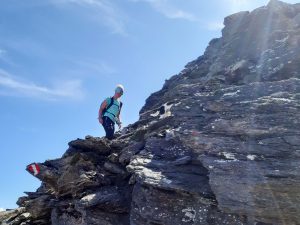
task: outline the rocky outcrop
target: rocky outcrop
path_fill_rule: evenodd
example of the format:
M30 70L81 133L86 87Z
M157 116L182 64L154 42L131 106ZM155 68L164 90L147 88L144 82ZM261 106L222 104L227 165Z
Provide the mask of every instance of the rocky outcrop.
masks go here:
M211 41L203 56L188 64L182 72L166 81L162 89L149 97L140 112L140 120L129 126L112 141L88 136L83 140L78 139L69 143L69 148L62 158L39 163L40 171L36 176L43 183L37 191L19 199L18 204L21 208L17 210L0 214L3 224L53 224L150 225L172 225L176 224L213 225L229 224L234 225L292 225L300 224L300 137L300 4L287 4L276 0L272 0L268 5L249 12L241 12L225 18L222 37Z

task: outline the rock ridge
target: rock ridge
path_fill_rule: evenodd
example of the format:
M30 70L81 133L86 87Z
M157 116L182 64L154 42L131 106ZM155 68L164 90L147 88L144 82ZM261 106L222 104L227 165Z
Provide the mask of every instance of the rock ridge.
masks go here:
M276 0L271 0L267 5L249 12L240 12L225 18L221 38L212 39L203 55L191 62L178 74L166 81L161 90L151 95L140 112L139 120L125 128L124 133L117 133L114 141L91 136L71 141L67 150L61 158L35 164L39 167L39 173L35 175L42 183L36 192L25 192L26 196L19 198L18 209L0 213L0 224L19 225L44 225L48 224L61 225L182 225L186 224L201 225L294 225L300 224L300 89L300 4L289 4Z

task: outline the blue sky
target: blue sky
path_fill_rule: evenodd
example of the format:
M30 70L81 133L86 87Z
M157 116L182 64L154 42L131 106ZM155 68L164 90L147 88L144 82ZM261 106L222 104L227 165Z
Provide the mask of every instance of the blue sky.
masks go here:
M266 4L268 0L212 0L208 1L192 0L28 0L0 0L0 134L1 140L0 177L1 181L0 194L0 208L15 208L18 197L22 196L24 191L34 191L41 183L25 171L25 166L32 162L42 162L46 160L60 157L68 147L67 142L77 138L83 138L87 135L103 136L103 130L97 121L97 114L100 103L104 98L112 95L115 85L122 83L125 87L125 93L122 99L124 103L122 117L125 125L135 122L138 118L138 113L148 96L162 87L164 80L181 71L188 62L202 55L209 41L213 38L220 36L224 17L235 12L253 9ZM298 1L286 1L294 4Z

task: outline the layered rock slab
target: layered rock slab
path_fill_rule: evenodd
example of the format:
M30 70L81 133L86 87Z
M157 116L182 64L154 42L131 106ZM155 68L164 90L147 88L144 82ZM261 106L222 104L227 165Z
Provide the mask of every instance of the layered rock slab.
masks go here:
M299 162L300 154L299 128L300 118L300 53L300 4L293 5L273 0L268 5L249 12L238 13L225 18L222 37L211 41L203 56L188 64L182 72L166 81L162 89L149 97L141 111L139 121L131 125L111 143L99 138L88 137L83 140L76 140L70 143L70 147L61 159L47 161L40 164L41 172L37 176L42 182L42 186L34 193L30 193L18 201L21 211L4 220L9 224L59 224L106 224L113 225L132 224L136 225L201 224L217 225L222 224L268 225L299 224L300 192ZM25 220L24 213L28 216Z

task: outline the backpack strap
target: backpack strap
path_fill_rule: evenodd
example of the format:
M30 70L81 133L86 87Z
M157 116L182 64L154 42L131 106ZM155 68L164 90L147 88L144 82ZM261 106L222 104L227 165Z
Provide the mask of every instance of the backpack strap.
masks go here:
M104 115L106 111L107 113L107 110L111 107L112 107L113 104L114 106L114 98L112 97L111 96L110 103L102 112L102 118ZM123 105L122 101L121 103L120 101L119 112L120 112ZM116 118L116 115L115 115L111 113L109 113L115 116Z
M106 111L113 106L111 105L114 105L114 98L112 96L110 99L110 103L106 109Z
M110 99L110 103L102 112L102 118L104 115L110 107L114 104L114 100L112 96Z

